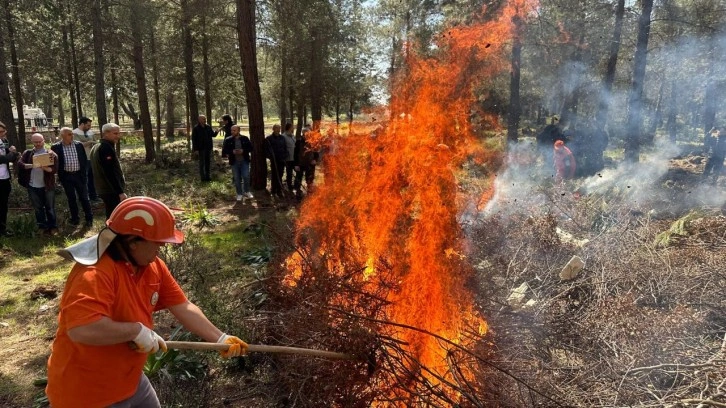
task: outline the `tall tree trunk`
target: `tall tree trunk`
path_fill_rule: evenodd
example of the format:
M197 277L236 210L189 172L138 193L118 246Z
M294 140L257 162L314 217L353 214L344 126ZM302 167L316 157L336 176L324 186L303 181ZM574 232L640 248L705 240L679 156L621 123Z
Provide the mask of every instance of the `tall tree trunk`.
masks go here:
M77 103L76 108L79 118L83 116L82 104L79 73L78 67L79 63L76 52L75 38L74 23L72 22L68 25L69 35L69 43L71 54L71 63L73 74L74 89ZM68 8L69 16L74 16L75 14L71 12L69 1ZM74 127L78 126L74 123Z
M74 91L73 73L72 69L70 49L68 37L68 25L64 23L61 24L63 48L65 57L65 62L66 78L70 101L71 101L71 126L75 129L78 125L78 102L76 99L76 95Z
M704 97L703 119L704 133L709 131L714 125L716 116L717 106L721 101L717 87L717 82L722 79L717 77L714 72L714 67L722 62L713 62L708 65L708 71L706 77L706 85ZM708 55L716 55L714 40L710 40ZM704 144L708 138L704 137Z
M104 58L103 51L104 43L102 23L101 0L93 0L91 8L91 19L93 34L94 64L95 92L95 96L97 119L97 123L100 131L103 125L107 123L107 113L105 93L104 62Z
M18 116L17 141L16 148L20 150L25 150L26 144L24 113L23 109L24 105L22 89L20 78L19 65L15 41L14 28L14 24L9 2L8 0L3 0L3 5L5 12L7 30L9 45L12 66L12 70L15 93L16 108Z
M615 16L615 21L612 40L610 44L609 54L604 79L603 77L602 89L599 101L598 110L596 116L596 125L600 131L605 130L609 108L610 95L615 77L617 63L622 32L623 21L625 8L625 0L618 0Z
M196 90L196 83L194 75L193 56L193 41L190 24L192 19L193 11L187 0L180 0L182 19L183 50L186 78L189 115L188 124L196 123L199 115L199 111Z
M264 123L261 94L259 83L258 70L256 56L256 0L236 0L237 8L237 20L238 38L242 70L244 79L248 114L250 135L254 148L251 169L251 182L253 190L262 190L266 188L267 174L267 168L264 151Z
M645 76L648 44L653 0L642 0L642 11L638 23L638 31L635 55L634 57L633 80L628 102L628 112L626 129L625 154L625 159L631 162L638 162L640 149L643 95Z
M523 23L518 11L512 18L513 28L513 40L511 60L510 95L510 100L507 119L508 119L507 139L509 143L516 143L518 140L518 131L521 113L520 85L521 71L521 56L522 44L521 39Z
M159 73L158 66L158 59L156 47L154 26L152 25L150 32L150 41L152 56L153 82L154 90L154 97L156 116L156 144L157 158L160 158L161 148L161 118L162 116L160 98Z
M65 112L63 104L63 99L61 95L58 95L56 101L58 108L58 116L57 127L61 127L66 125L65 120Z
M677 117L677 91L678 93L677 81L673 80L671 82L671 90L669 100L669 109L668 118L666 126L671 141L674 143L677 141L677 127L676 123Z
M208 37L206 33L207 27L206 15L202 14L202 46L203 68L204 91L205 95L205 101L206 115L208 119L208 123L212 123L213 120L212 115L212 104L211 87L212 78L209 60Z
M659 89L658 98L655 105L652 110L652 117L646 135L648 139L648 143L652 143L655 137L658 128L661 124L663 115L663 97L665 85L664 80L660 85Z
M17 130L14 124L14 117L12 111L12 103L9 89L9 85L5 51L5 40L3 35L0 35L0 120L6 125L7 131L7 138L11 145L18 146L19 144L19 140ZM20 116L19 120L23 120Z
M311 32L312 42L310 64L310 86L309 90L310 94L312 129L316 130L320 129L322 118L322 64L320 60L322 56L322 51L323 45L322 36L316 28L313 28Z
M132 2L131 25L131 33L133 44L133 51L132 53L134 64L137 88L137 92L139 100L140 116L144 139L145 151L145 162L149 163L153 162L155 156L153 132L151 121L148 97L146 86L146 81L143 57L142 20L138 16L143 15L144 10L138 2Z
M280 72L281 76L280 81L281 84L280 89L279 112L280 116L280 121L283 128L286 123L291 122L291 117L288 111L287 106L287 94L289 90L288 81L288 70L287 63L284 57L285 53L285 45L282 45L283 49L281 52L280 67Z
M174 105L175 107L174 101L175 99L173 90L169 88L166 98L166 120L165 137L168 139L173 139L175 136L175 130Z
M571 63L573 67L572 78L573 89L565 98L565 102L561 112L560 123L566 126L568 125L572 128L576 127L578 120L578 116L579 102L581 97L584 72L582 66L583 56L582 51L585 46L585 34L583 30L580 35L575 53L571 59Z

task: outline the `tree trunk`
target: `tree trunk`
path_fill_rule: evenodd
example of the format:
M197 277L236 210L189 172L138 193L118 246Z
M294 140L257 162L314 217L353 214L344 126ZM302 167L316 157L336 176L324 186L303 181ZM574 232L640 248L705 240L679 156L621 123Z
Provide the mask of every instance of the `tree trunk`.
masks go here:
M208 37L206 33L207 27L206 17L203 13L202 20L202 45L203 67L203 74L204 86L206 115L209 123L212 123L213 119L212 114L212 95L211 97L212 79L211 70L209 60Z
M194 77L193 54L193 40L190 27L192 16L194 12L188 2L188 0L181 0L182 25L183 49L187 89L187 93L189 112L189 117L188 124L196 123L199 115L199 111L196 90L196 82Z
M585 32L581 32L576 50L571 60L573 68L572 76L573 80L571 80L574 86L571 92L565 98L565 102L561 112L560 123L565 126L569 125L571 129L577 127L579 103L582 91L582 85L584 74L582 67L583 56L582 51L585 46Z
M63 48L65 57L64 59L66 63L65 70L66 68L66 78L70 101L71 101L71 126L75 129L78 125L78 102L76 99L76 95L74 91L73 80L73 73L71 63L71 59L70 48L68 38L68 27L65 23L61 24Z
M75 93L76 97L75 98L77 103L76 108L79 118L83 116L82 103L80 87L80 82L78 66L79 65L76 53L74 23L72 22L68 25L69 35L69 42L71 54L71 64L73 72L73 80ZM68 8L69 16L74 16L70 9L70 2ZM73 127L77 127L77 123L74 123Z
M320 129L322 118L322 64L321 60L323 47L322 35L314 27L311 32L312 42L310 64L310 94L312 129L316 130Z
M717 87L717 76L714 72L714 67L721 62L713 62L708 65L708 71L706 77L706 87L704 97L703 122L704 126L704 133L708 132L714 126L717 108L717 104L721 102ZM710 44L708 55L715 55L713 39ZM704 143L708 139L704 137ZM708 147L704 144L704 148Z
M280 121L283 128L286 123L291 122L291 117L288 111L287 106L287 92L289 91L288 82L288 72L287 65L286 61L284 57L285 53L285 47L283 44L283 50L281 51L280 70L281 75L280 82L281 83L280 90L279 111L280 117Z
M161 149L161 118L162 116L160 98L159 73L158 66L158 59L155 38L155 30L152 25L150 32L150 41L152 56L153 81L154 91L154 97L156 116L156 150L158 154L157 157L160 157Z
M251 168L251 182L253 190L265 190L267 181L267 167L264 152L264 124L261 93L260 89L256 56L256 19L255 12L256 4L255 0L236 0L237 6L237 20L238 38L242 70L244 79L249 123L250 138L254 147Z
M677 83L674 79L671 82L671 90L669 100L669 111L667 123L667 131L670 137L671 142L676 143L677 139L677 127L676 123L677 117L677 108L676 104L677 98Z
M644 86L648 44L653 0L642 0L642 11L638 23L638 31L635 55L634 57L633 80L628 102L628 112L626 130L625 153L625 160L632 162L639 162L639 157L642 115L643 91Z
M58 117L57 126L60 127L65 126L65 112L63 104L63 99L61 95L58 95L56 102L58 107Z
M17 147L19 143L18 133L15 125L12 110L12 104L9 89L7 66L5 52L5 40L3 35L0 35L0 119L6 126L8 140L10 144Z
M91 8L91 19L93 34L94 64L95 86L95 97L97 117L97 122L99 130L107 123L107 114L105 94L104 61L103 49L104 45L102 23L101 0L93 0Z
M174 106L174 93L172 89L169 89L166 98L166 120L165 137L168 139L173 139L175 136L175 129Z
M520 85L521 71L521 56L522 44L521 39L523 23L518 11L512 18L513 28L513 40L511 60L510 95L510 100L507 120L508 118L507 141L510 143L516 143L518 140L518 131L521 113Z
M3 5L5 12L7 30L12 68L13 79L15 92L16 108L19 120L17 127L17 141L16 148L21 151L25 150L26 146L25 127L24 113L23 108L24 104L19 69L19 65L15 41L14 28L14 24L9 2L8 0L3 0ZM10 124L6 124L8 127Z
M146 85L145 69L144 65L143 56L142 20L138 16L143 15L144 9L140 6L138 2L133 2L131 18L131 33L133 44L133 50L132 54L134 63L135 72L140 111L140 116L144 139L145 153L145 162L149 163L153 162L155 156L153 132L151 121L148 97Z
M615 17L615 21L612 40L610 45L609 54L605 75L603 79L602 88L596 118L596 125L599 130L604 130L606 125L609 108L610 95L615 77L617 63L622 32L623 20L625 8L625 0L618 0Z

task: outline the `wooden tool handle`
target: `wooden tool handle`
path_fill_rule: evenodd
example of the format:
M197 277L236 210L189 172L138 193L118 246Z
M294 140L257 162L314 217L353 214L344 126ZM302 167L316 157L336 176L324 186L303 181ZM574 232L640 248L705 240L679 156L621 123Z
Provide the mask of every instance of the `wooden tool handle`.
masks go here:
M332 359L355 360L354 356L343 353L320 350L292 347L264 345L248 344L248 352L255 352L304 355ZM198 342L172 341L166 341L167 348L171 349L188 350L209 350L224 351L229 348L229 344L220 343Z

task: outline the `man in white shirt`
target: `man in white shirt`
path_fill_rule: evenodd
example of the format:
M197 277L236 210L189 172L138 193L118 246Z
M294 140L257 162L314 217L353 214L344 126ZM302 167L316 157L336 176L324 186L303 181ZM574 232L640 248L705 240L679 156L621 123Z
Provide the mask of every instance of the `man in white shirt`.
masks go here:
M90 118L84 116L79 119L79 127L73 130L73 136L74 140L81 142L85 149L87 157L90 157L90 151L93 145L97 143L94 137L94 133L91 129L92 121ZM88 166L87 173L87 186L89 198L92 201L96 202L100 201L95 189L93 174L91 166Z

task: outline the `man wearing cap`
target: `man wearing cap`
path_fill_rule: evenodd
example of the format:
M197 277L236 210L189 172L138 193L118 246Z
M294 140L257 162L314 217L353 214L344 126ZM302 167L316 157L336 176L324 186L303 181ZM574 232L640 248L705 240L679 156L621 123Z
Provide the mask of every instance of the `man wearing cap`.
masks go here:
M120 140L120 127L116 124L112 123L108 123L102 126L102 140L92 147L90 158L92 168L95 175L94 180L96 191L104 203L106 211L106 218L108 219L115 208L119 203L127 198L125 191L125 180L115 148L116 143Z
M160 407L160 403L143 370L148 354L166 350L166 343L153 329L152 312L167 309L188 330L209 342L229 344L229 348L220 354L226 358L246 354L247 344L238 338L224 333L208 320L200 308L189 301L158 254L159 248L168 243L181 243L185 239L183 233L175 228L175 219L168 207L159 201L148 197L132 197L120 203L106 222L107 226L98 234L61 251L59 255L76 261L66 282L60 305L57 330L48 364L48 382L46 393L52 408L101 407Z

